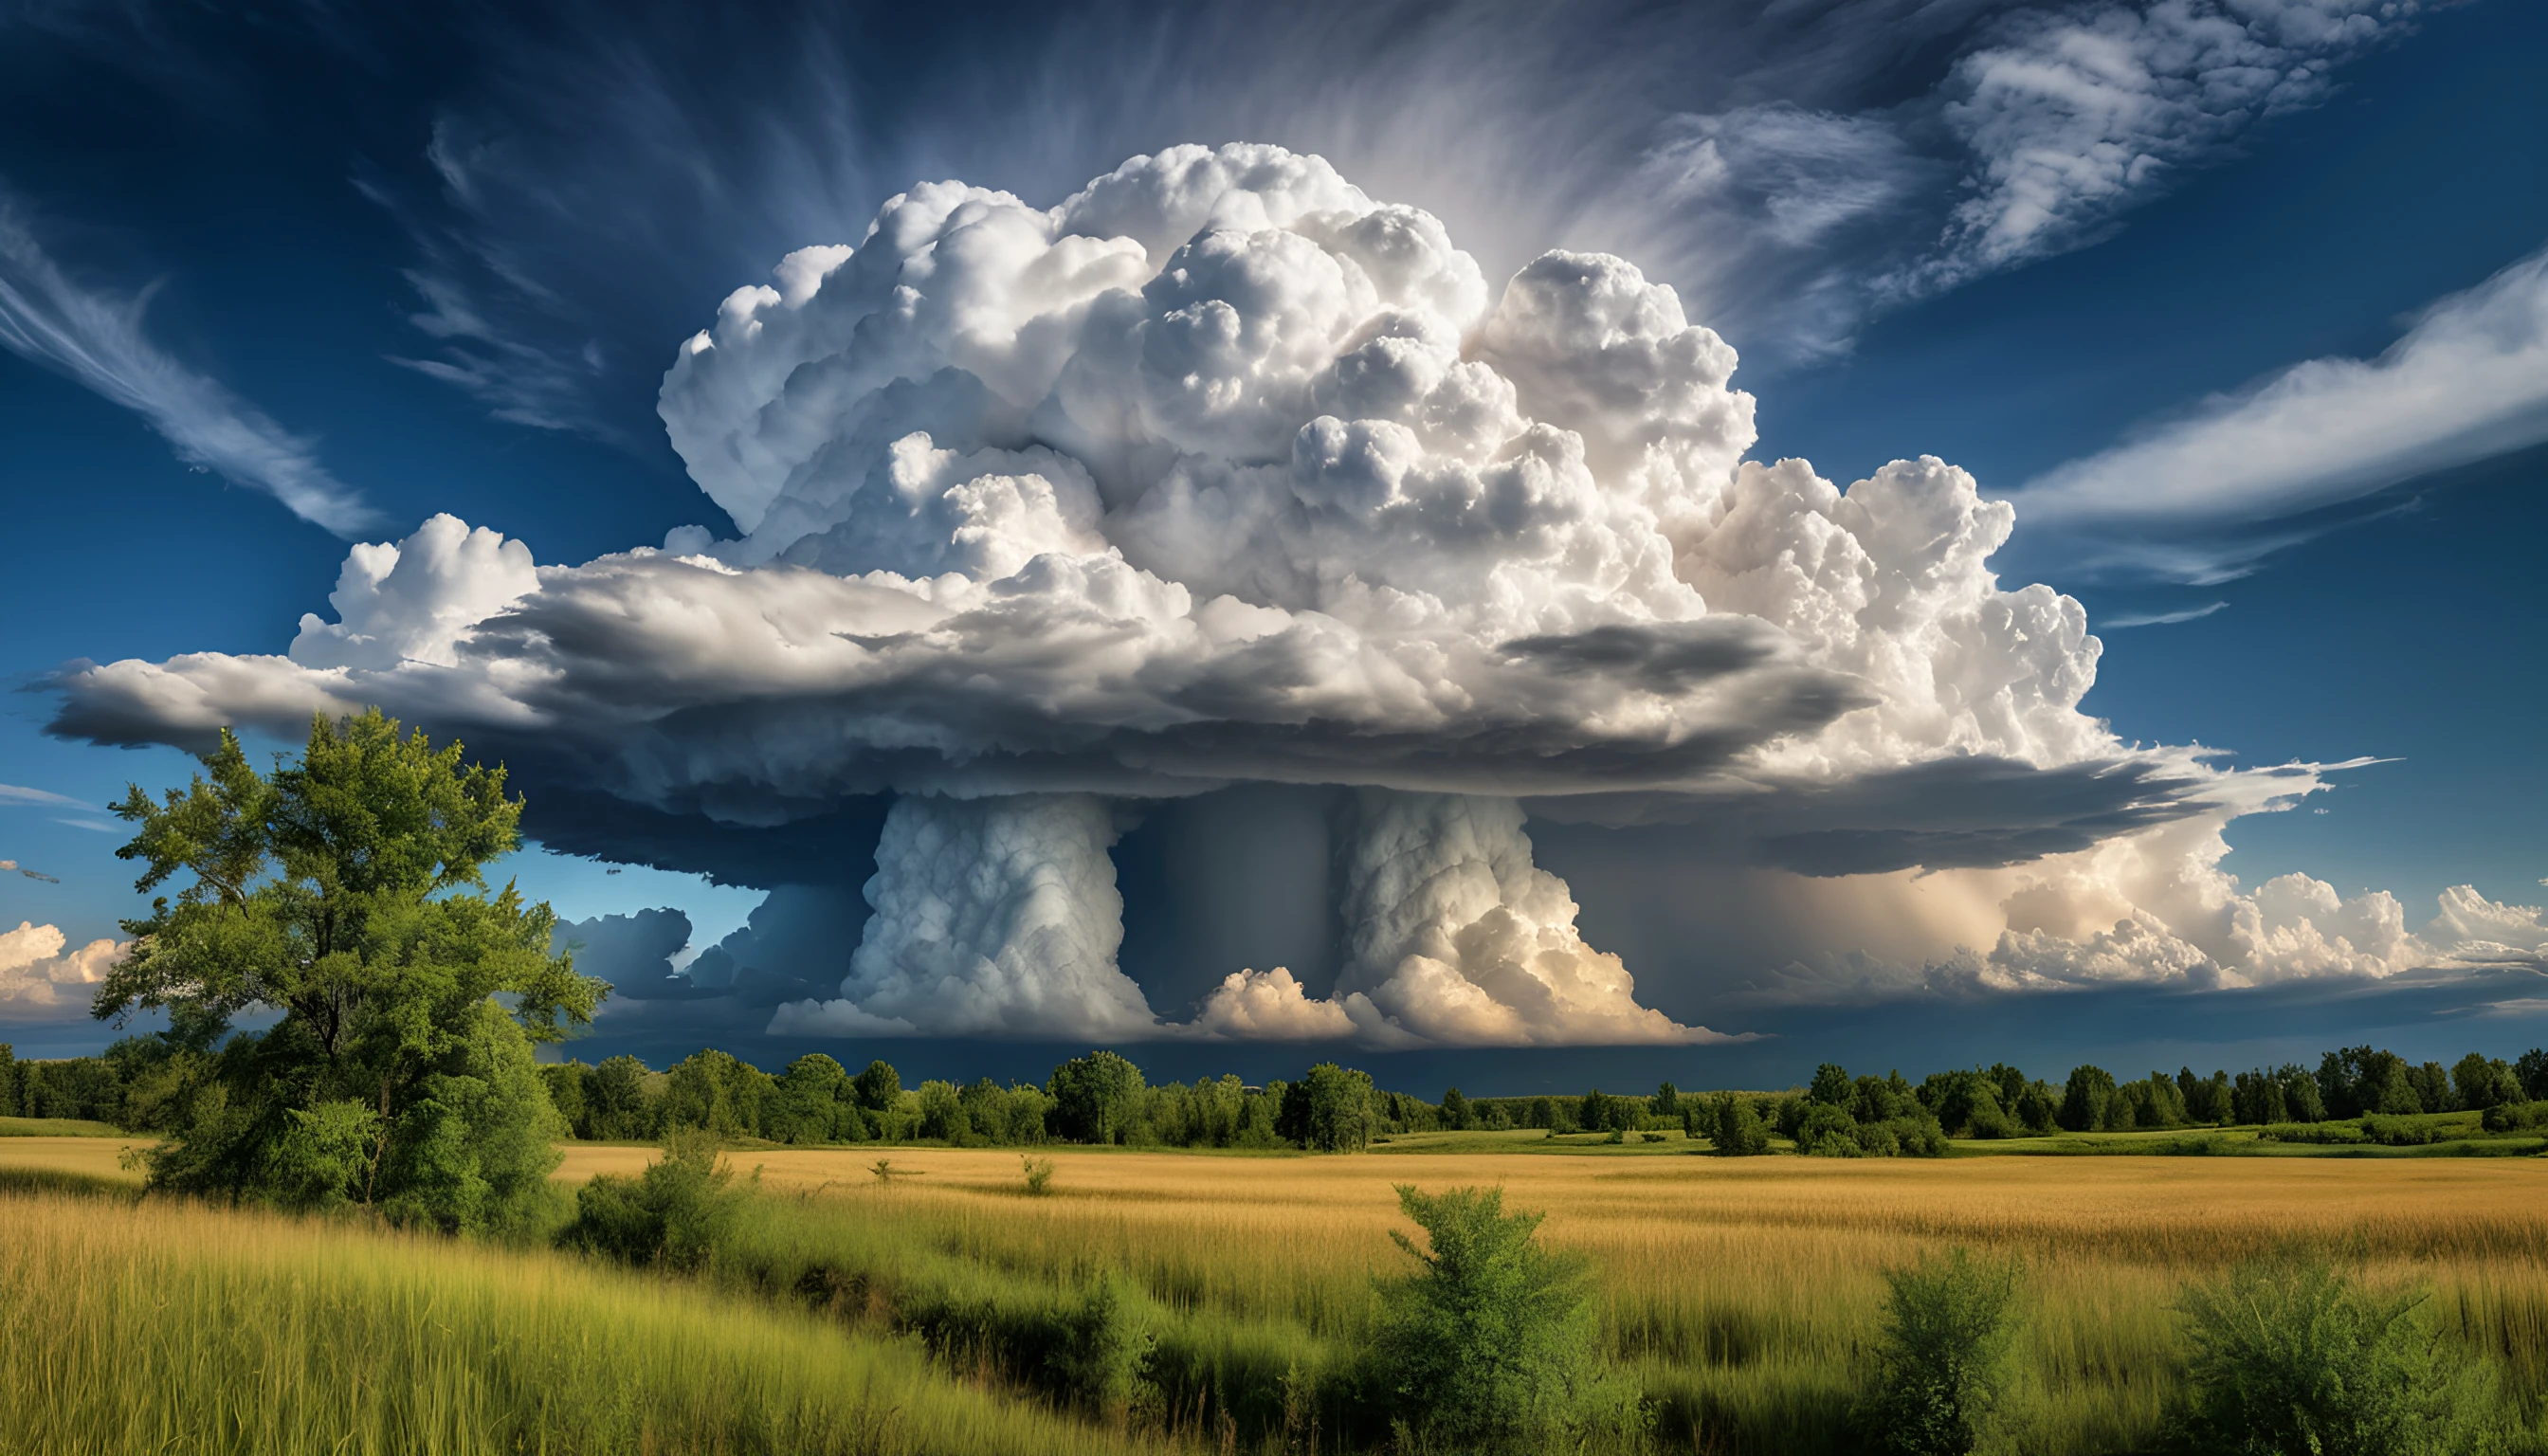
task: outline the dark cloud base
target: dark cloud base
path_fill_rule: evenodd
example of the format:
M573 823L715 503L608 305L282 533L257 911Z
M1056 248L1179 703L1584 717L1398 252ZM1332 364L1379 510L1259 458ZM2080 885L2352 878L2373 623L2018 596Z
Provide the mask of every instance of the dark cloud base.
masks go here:
M1574 843L1594 838L1572 828L1597 829L1640 856L1786 870L1820 877L1911 869L1996 867L2090 847L2109 838L2151 828L2213 808L2206 781L2168 764L2131 758L2041 769L2013 760L1974 754L1866 774L1831 787L1787 786L1710 794L1669 791L1589 794L1525 799L1534 821L1568 828L1535 831L1538 841Z

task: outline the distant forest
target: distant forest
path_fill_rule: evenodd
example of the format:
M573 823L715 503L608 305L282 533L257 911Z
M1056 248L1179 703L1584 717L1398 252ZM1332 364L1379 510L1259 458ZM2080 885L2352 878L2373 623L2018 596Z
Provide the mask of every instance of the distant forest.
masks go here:
M931 1141L953 1145L1089 1144L1346 1150L1411 1133L1533 1129L1626 1139L1682 1132L1727 1153L1767 1152L1774 1134L1804 1153L1841 1156L1937 1155L1949 1138L2002 1138L2056 1134L2256 1126L2287 1141L2429 1141L2432 1130L2378 1121L2414 1114L2479 1110L2492 1133L2548 1126L2548 1053L2535 1048L2508 1062L2473 1051L2447 1067L2364 1046L2326 1051L2314 1071L2297 1064L2202 1076L2188 1068L2123 1081L2096 1065L2079 1065L2057 1086L2004 1064L1932 1073L1915 1085L1901 1074L1857 1076L1826 1062L1808 1085L1781 1092L1685 1093L1667 1082L1650 1093L1469 1097L1452 1087L1435 1100L1376 1087L1369 1073L1323 1061L1293 1080L1248 1085L1235 1075L1154 1085L1130 1058L1102 1049L1062 1062L1043 1084L926 1081L913 1088L880 1059L854 1073L827 1054L805 1054L774 1075L720 1050L704 1049L661 1071L632 1056L549 1064L538 1069L563 1133L581 1139L653 1141L683 1129L788 1144ZM0 1043L0 1116L93 1120L143 1133L177 1130L213 1070L214 1046L175 1032L126 1037L95 1057L22 1061Z

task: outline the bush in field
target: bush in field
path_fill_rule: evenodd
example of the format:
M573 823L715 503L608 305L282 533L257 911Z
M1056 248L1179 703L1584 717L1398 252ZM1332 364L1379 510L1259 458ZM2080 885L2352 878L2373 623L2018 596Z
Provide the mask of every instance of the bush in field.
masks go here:
M1425 1231L1428 1248L1392 1229L1392 1239L1422 1266L1413 1273L1382 1282L1372 1347L1376 1392L1403 1429L1402 1445L1455 1451L1538 1451L1596 1432L1633 1427L1639 1414L1633 1386L1606 1369L1599 1352L1597 1316L1591 1272L1582 1257L1551 1254L1535 1238L1542 1215L1503 1212L1501 1189L1461 1188L1430 1196L1400 1184L1401 1210Z
M2498 1398L2487 1367L2444 1352L2416 1295L2377 1297L2322 1260L2286 1258L2245 1265L2215 1284L2188 1289L2178 1306L2186 1321L2189 1398L2181 1418L2183 1439L2190 1450L2236 1456L2476 1456L2503 1449Z
M596 1175L578 1193L576 1218L556 1235L559 1245L640 1266L660 1264L678 1270L693 1270L706 1262L726 1236L740 1211L744 1193L732 1185L732 1171L720 1165L719 1150L712 1135L683 1129L670 1137L663 1156L636 1178L608 1174Z
M2486 1132L2497 1133L2534 1129L2548 1123L2548 1101L2516 1101L2490 1106L2482 1115L2482 1126Z
M2400 1118L2366 1116L2360 1123L2365 1136L2373 1143L2395 1146L2426 1145L2447 1139L2452 1136L2449 1129Z
M2015 1265L1976 1259L1960 1248L1886 1272L1887 1304L1879 1338L1880 1373L1861 1416L1876 1449L1912 1456L1957 1456L1975 1450L2005 1385L2009 1353L2016 1330L2018 1275Z
M1139 1391L1155 1340L1115 1276L1101 1275L1088 1281L1075 1304L1064 1308L1054 1321L1046 1357L1046 1375L1055 1390L1099 1414L1118 1417L1130 1409Z
M1942 1157L1948 1149L1945 1134L1936 1117L1907 1097L1891 1107L1889 1115L1879 1120L1861 1116L1859 1138L1862 1150L1869 1155Z

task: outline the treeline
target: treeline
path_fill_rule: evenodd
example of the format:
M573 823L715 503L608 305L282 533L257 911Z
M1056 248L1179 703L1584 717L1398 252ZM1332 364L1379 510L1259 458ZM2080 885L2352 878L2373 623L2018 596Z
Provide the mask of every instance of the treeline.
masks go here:
M1345 1150L1410 1133L1519 1130L1656 1138L1677 1130L1730 1154L1768 1152L1774 1135L1808 1155L1938 1155L1951 1138L1988 1139L2055 1134L2261 1126L2292 1141L2331 1139L2299 1127L2429 1113L2480 1111L2489 1132L2548 1126L2548 1052L2535 1048L2510 1061L2471 1052L2449 1067L2363 1046L2326 1051L2314 1071L2295 1063L2202 1076L2189 1068L2121 1081L2098 1065L2079 1065L2057 1086L2005 1063L1933 1073L1915 1085L1897 1071L1879 1078L1824 1063L1808 1086L1785 1092L1682 1093L1668 1081L1652 1093L1469 1097L1452 1087L1437 1102L1377 1088L1369 1073L1325 1061L1291 1080L1248 1085L1235 1075L1153 1085L1131 1059L1103 1049L1060 1063L1043 1083L928 1080L908 1088L896 1068L880 1059L854 1073L827 1054L807 1054L774 1075L719 1049L704 1049L660 1072L631 1055L543 1065L539 1076L568 1131L584 1140L658 1140L681 1129L792 1144L928 1141L963 1146L1068 1143L1136 1146ZM179 1128L216 1055L212 1037L184 1028L120 1040L99 1056L22 1061L0 1043L0 1116L86 1119L146 1133Z
M2053 1121L2061 1130L2075 1132L2241 1125L2316 1124L2360 1118L2473 1111L2491 1113L2548 1099L2548 1051L2534 1048L2510 1062L2472 1051L2448 1068L2433 1060L2415 1064L2390 1051L2362 1046L2325 1051L2314 1072L2296 1063L2201 1077L2183 1068L2173 1078L2154 1072L2141 1081L2121 1083L2093 1064L2072 1070ZM2491 1117L2490 1128L2506 1120ZM1967 1136L1998 1136L1977 1131Z
M827 1054L808 1053L774 1075L720 1050L705 1049L659 1073L629 1055L541 1067L551 1100L578 1138L655 1141L682 1130L799 1144L928 1140L962 1146L1027 1146L1054 1142L1139 1146L1344 1149L1365 1147L1374 1138L1442 1127L1438 1108L1406 1094L1378 1091L1368 1073L1323 1062L1294 1080L1249 1086L1235 1076L1152 1085L1135 1063L1104 1049L1061 1062L1044 1083L929 1080L907 1089L896 1067L878 1059L855 1074Z
M165 1034L121 1039L100 1055L52 1059L19 1059L10 1044L0 1043L0 1116L105 1122L134 1131L158 1131L168 1126L178 1110L166 1104L185 1086L185 1069L169 1065L177 1048Z
M2290 1141L2359 1140L2309 1131L2320 1124L2477 1110L2491 1133L2548 1126L2548 1051L2534 1048L2510 1062L2472 1051L2448 1068L2437 1062L2412 1063L2392 1052L2363 1046L2326 1051L2314 1072L2295 1064L2203 1076L2186 1067L2124 1082L2094 1063L2075 1067L2058 1088L2006 1064L1931 1074L1915 1087L1899 1075L1852 1077L1843 1067L1825 1063L1808 1088L1782 1095L1721 1093L1702 1102L1674 1096L1668 1085L1649 1105L1679 1103L1689 1136L1708 1138L1721 1153L1767 1152L1771 1129L1808 1155L1936 1155L1949 1138L1990 1139L2067 1133L2130 1132L2254 1126ZM2395 1141L2432 1140L2430 1130L2373 1129Z

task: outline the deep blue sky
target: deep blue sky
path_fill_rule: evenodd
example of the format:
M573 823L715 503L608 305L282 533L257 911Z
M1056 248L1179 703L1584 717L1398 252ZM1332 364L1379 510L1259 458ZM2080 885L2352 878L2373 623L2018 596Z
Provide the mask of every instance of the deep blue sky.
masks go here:
M1144 109L1114 93L1161 83L1156 55L1109 77L1090 57L1138 54L1150 26L1135 11L889 18L845 11L830 34L854 66L828 101L781 74L790 22L774 13L720 58L679 23L623 22L701 135L568 144L606 74L558 60L623 23L566 10L510 24L462 8L410 29L363 30L288 11L167 16L144 27L44 6L0 11L0 201L74 281L109 297L146 290L149 340L281 423L380 512L383 540L440 509L526 541L542 563L581 561L715 515L652 424L653 386L679 340L789 246L851 239L881 197L935 168L1049 201L1135 147L1242 135L1317 146L1316 119L1291 124L1263 84L1216 115L1204 72ZM1760 401L1761 459L1802 454L1843 484L1897 456L1938 453L2003 491L2303 359L2377 354L2418 310L2548 245L2548 7L2485 0L2441 9L2337 66L2335 90L2189 158L2093 240L1876 314L1835 354L1726 325ZM2220 746L2246 764L2380 757L2304 810L2238 821L2230 867L2251 880L2290 870L2401 894L2417 924L2448 884L2534 904L2548 868L2548 678L2539 625L2548 618L2548 452L2534 446L2274 527L2301 537L2234 578L2198 586L2095 567L2072 542L2019 531L2001 569L2079 595L2095 623L2227 604L2195 620L2110 629L2091 708L2129 739ZM0 700L0 781L94 804L185 774L173 750L114 751L48 739L42 676L68 660L282 650L332 582L346 544L256 491L185 465L137 415L54 371L0 353L0 512L12 548L0 582L0 675L29 690ZM29 919L86 941L131 909L130 872L94 808L0 801L0 855L61 882L0 875L0 930ZM417 325L417 272L478 281L498 333L567 359L580 338L593 350L548 429L494 416L489 402L397 361L445 356ZM1875 106L1933 83L1959 32L1848 75L1780 61L1830 41L1807 26L1746 32L1756 67L1676 84L1647 77L1637 104L1689 111L1789 93L1816 107ZM651 871L525 856L518 871L572 917L680 904L705 944L742 922L758 894ZM427 159L438 127L518 152L523 177L547 176L553 212L453 197ZM2076 1033L2086 1008L2010 1013L2039 1059L2119 1046L2172 1058L2184 1037ZM1836 1017L1814 1034L1866 1059L1914 1063L2001 1051ZM1088 97L1031 136L968 105L1007 67L1035 77L1022 95ZM1597 86L1605 24L1621 47L1678 24L1664 11L1602 11L1554 63ZM2262 1053L2320 1025L2259 996L2213 1040ZM1775 1048L1719 1060L1732 1076L1774 1081L1818 1058L1799 1013ZM1482 1074L1449 1052L1408 1074L1565 1081L1585 1056L1501 1061ZM781 151L796 160L732 177L730 207L704 205L682 167ZM500 246L557 290L543 298L502 288ZM30 1029L21 1042L69 1047L102 1032ZM2423 1026L2424 1008L2365 1010L2373 1026ZM1292 64L1312 67L1322 32L1304 23ZM963 1048L908 1052L955 1066Z

